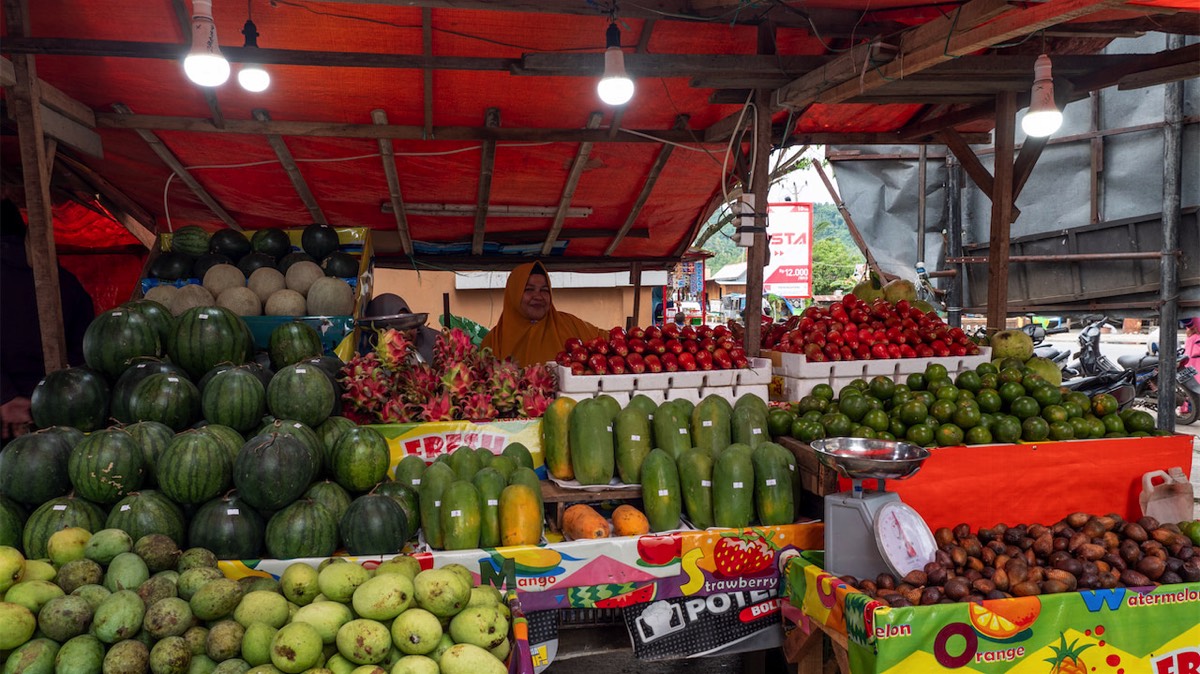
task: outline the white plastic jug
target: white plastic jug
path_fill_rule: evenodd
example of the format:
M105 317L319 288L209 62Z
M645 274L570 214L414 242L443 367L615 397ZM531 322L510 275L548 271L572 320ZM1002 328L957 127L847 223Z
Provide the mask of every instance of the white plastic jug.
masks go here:
M1194 502L1193 487L1180 467L1171 467L1168 472L1161 471L1153 471L1145 473L1142 480L1143 488L1140 497L1141 508L1144 515L1155 518L1161 523L1175 523L1193 519L1193 508ZM1159 477L1164 481L1158 485L1153 482Z

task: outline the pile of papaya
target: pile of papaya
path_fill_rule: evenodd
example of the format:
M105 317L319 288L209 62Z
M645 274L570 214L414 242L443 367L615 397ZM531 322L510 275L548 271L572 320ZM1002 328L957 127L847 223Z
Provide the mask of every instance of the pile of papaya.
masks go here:
M697 528L792 524L795 518L795 462L790 452L769 440L767 404L760 397L746 394L733 403L713 394L694 404L682 398L657 404L646 395L635 395L623 409L612 396L604 395L580 401L564 397L556 398L542 418L542 444L549 474L558 479L578 481L582 485L609 485L615 476L624 484L641 484L644 511L650 533L682 529L684 516ZM587 516L577 532L582 537L600 524Z

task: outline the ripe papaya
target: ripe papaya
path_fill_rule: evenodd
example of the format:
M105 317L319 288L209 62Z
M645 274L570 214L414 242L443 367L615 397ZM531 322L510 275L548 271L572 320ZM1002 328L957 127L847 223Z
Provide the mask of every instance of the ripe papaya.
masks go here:
M456 478L454 471L446 462L435 462L425 470L418 490L418 500L420 508L421 524L426 542L435 549L442 549L444 542L442 533L440 512L442 501L443 492Z
M501 473L493 468L489 467L481 470L474 476L473 483L479 492L480 508L480 525L479 546L485 548L495 547L501 545L499 511L499 498L502 491L507 485L507 480Z
M741 407L735 407L732 417L732 441L754 448L765 442L769 441L770 437L767 426L767 414L756 405L748 404Z
M755 503L759 521L764 525L779 525L792 523L795 518L792 473L789 467L792 456L791 452L774 443L768 442L757 446L752 453L752 462L755 478L754 491Z
M564 480L574 479L574 473L571 465L569 435L569 420L571 413L578 403L569 397L558 397L547 409L542 418L541 427L543 452L548 471L551 476Z
M754 470L752 462L752 451L749 447L739 444L733 444L716 456L713 468L713 513L715 525L719 527L740 528L748 526L754 514Z
M642 494L644 509L652 532L659 532L679 529L682 506L682 498L679 476L674 459L663 449L654 449L646 457L642 465Z
M731 423L732 408L727 401L717 395L709 395L696 405L691 414L691 434L693 445L707 450L715 456L721 452L732 442Z
M480 501L479 492L471 481L463 480L455 480L444 490L440 510L440 522L442 530L444 550L474 549L479 547L481 524Z
M514 470L510 475L508 481L508 485L517 484L523 484L529 487L533 491L539 513L543 506L541 487L541 483L536 474L533 470L523 466Z
M615 458L617 470L622 482L628 484L640 484L641 467L646 455L652 450L651 437L651 425L648 416L638 409L627 407L618 414L614 421Z
M674 458L678 458L683 452L692 447L692 439L690 429L690 408L686 413L681 401L668 401L660 404L654 415L652 425L655 441L658 447L664 449Z
M502 452L502 455L511 457L518 467L522 466L530 468L531 470L535 468L531 452L523 443L515 442L507 445Z
M592 507L586 504L574 504L564 512L562 527L563 533L572 540L585 540L608 538L610 534L610 527L608 521Z
M713 526L712 476L714 460L711 454L703 449L693 448L683 453L677 461L684 507L688 518L698 529L706 529Z
M501 542L503 546L528 545L535 545L539 543L542 536L543 519L539 496L527 484L518 483L507 486L502 492L499 501L499 506L501 529Z
M610 416L608 407L597 399L580 401L572 412L569 421L569 442L571 449L571 461L576 480L582 485L606 485L610 483L614 474L615 462L614 440L612 424L615 413Z

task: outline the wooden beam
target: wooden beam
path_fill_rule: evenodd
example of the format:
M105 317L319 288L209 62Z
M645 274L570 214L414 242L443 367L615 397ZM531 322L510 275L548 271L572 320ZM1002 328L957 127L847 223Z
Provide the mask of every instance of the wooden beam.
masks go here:
M407 255L411 255L413 251L413 246L401 191L393 148L391 140L382 138L377 140L389 191L389 198L403 252ZM387 125L387 116L385 110L377 109L371 112L373 121L377 124Z
M616 249L630 231L648 200L658 179L670 158L675 148L671 145L664 145L660 150L645 179L641 190L630 210L624 222L605 251L604 255L613 255ZM686 115L678 115L673 126L675 130L685 129L690 117Z
M821 162L814 161L813 165L831 197L835 205L847 223L849 232L856 244L863 254L869 269L880 279L886 278L873 254L860 233L847 207L821 165Z
M45 134L52 137L81 152L97 158L103 158L104 154L101 137L95 131L72 119L55 111L43 103L41 109L42 128Z
M948 128L943 131L941 135L947 148L956 156L966 172L983 192L987 196L994 201L994 179L990 172L982 164L975 153L955 130Z
M763 291L764 278L769 255L767 234L770 181L770 157L772 146L771 134L759 132L751 140L753 160L743 175L743 185L751 189L754 199L754 227L761 230L753 233L750 247L747 251L744 346L747 356L756 357L760 354L761 346ZM772 91L765 89L759 89L754 92L754 124L756 129L763 130L771 127L771 105ZM757 27L757 54L774 55L776 48L774 26L769 23Z
M290 150L280 135L268 134L265 138L279 160L295 190L308 211L313 222L324 225L327 221L317 201L311 191L298 167ZM270 120L269 113L265 110L259 109L252 112L256 121L265 122Z
M184 0L171 0L173 9L180 27L183 39L182 48L185 52L190 47L192 36L191 14L188 10ZM215 87L198 87L201 92L208 107L213 124L219 128L224 126L225 120L217 100Z
M51 184L56 162L58 147L58 141L50 136L45 139L45 146L44 155L46 158L44 169L44 174L42 178L48 185Z
M542 257L550 254L561 231L572 199L584 171L594 143L586 142L580 144L567 176L552 224L543 244L541 252ZM586 127L592 129L598 128L603 117L601 112L593 112L589 117Z
M872 42L857 45L832 60L789 83L776 89L772 98L772 108L789 107L797 108L807 106L820 93L847 80L857 78L866 69L878 67L896 58L899 46L882 42Z
M1043 137L1027 137L1021 147L1013 166L1012 191L1012 201L1015 202L1029 178L1042 152L1050 138L1048 135ZM997 162L1001 155L997 154ZM1013 220L1017 219L1014 214Z
M482 256L487 216L494 166L496 147L496 140L485 140L483 144L475 219L472 240L472 256ZM485 114L485 128L498 128L500 124L500 113L499 108L488 108Z
M119 209L129 214L136 220L152 231L156 229L154 216L147 211L113 184L85 164L66 153L59 157L56 170L66 175L75 177L83 184L87 186L89 192L98 194L108 200Z
M433 69L426 66L423 70L423 97L424 119L424 130L427 138L433 138ZM422 8L421 12L422 22L422 36L423 54L426 60L430 62L433 60L432 49L432 8Z
M1050 0L1024 9L1009 9L983 25L948 36L943 32L930 42L903 49L896 59L880 67L868 69L859 77L848 80L813 97L787 101L791 105L810 103L836 104L885 86L890 82L960 56L966 55L1045 28L1105 10L1110 7L1123 4L1123 0ZM963 8L979 2L991 2L995 0L974 0ZM913 30L918 32L923 26Z
M68 363L52 217L46 153L41 117L40 82L33 56L16 55L13 62L13 85L9 92L17 125L28 224L27 239L28 261L32 269L45 372L50 373L67 367ZM7 35L26 35L29 29L28 8L26 0L4 0Z
M633 77L699 78L743 75L747 77L795 77L820 67L830 61L829 57L812 55L769 57L740 54L712 54L646 53L639 40L639 51L625 55L626 70ZM604 53L560 53L545 52L525 54L517 65L512 68L512 74L523 76L576 76L599 77L604 71ZM649 38L649 34L643 29L642 36Z
M1010 92L997 95L995 134L995 172L992 198L987 293L988 297L987 328L991 334L1005 329L1007 316L1009 254L1013 203L1013 158L1015 137L1016 95Z
M216 201L185 167L157 135L149 131L138 129L137 133L150 147L155 154L173 171L212 212L228 226L240 231L242 228L220 203ZM132 111L124 104L115 103L112 108L120 115L133 115Z
M69 96L57 88L42 80L39 84L42 104L60 113L64 116L89 128L95 128L96 124L95 113L91 108ZM15 73L12 62L8 58L0 57L0 86L9 87L15 85ZM5 45L7 49L7 38Z

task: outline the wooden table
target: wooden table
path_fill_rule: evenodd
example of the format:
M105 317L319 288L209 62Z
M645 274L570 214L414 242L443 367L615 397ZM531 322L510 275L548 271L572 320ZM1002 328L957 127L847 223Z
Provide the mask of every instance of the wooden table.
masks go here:
M848 657L846 636L830 630L812 620L806 618L803 625L797 627L787 634L783 648L787 661L797 665L796 674L851 674ZM825 641L830 643L833 659L827 661L825 657Z

